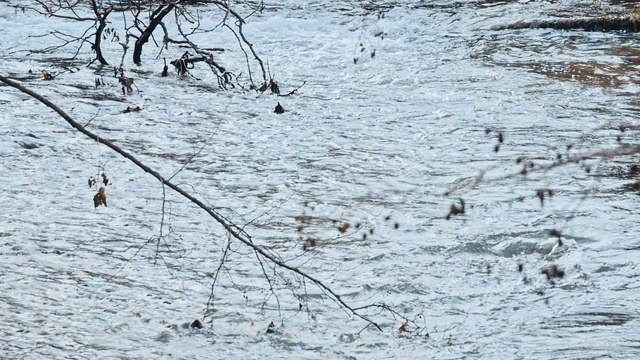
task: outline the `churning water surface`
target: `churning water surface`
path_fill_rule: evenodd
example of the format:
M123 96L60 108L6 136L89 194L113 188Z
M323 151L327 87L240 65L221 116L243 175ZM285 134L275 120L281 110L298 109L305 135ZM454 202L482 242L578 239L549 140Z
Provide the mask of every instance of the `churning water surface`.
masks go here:
M190 77L160 76L164 59L178 59L185 49L172 44L162 54L152 41L145 47L142 66L133 65L129 52L124 61L125 74L135 79L134 93L123 96L111 67L85 66L93 55L84 47L75 62L63 61L75 52L73 45L47 53L27 52L60 43L52 37L34 37L54 30L81 34L90 24L45 17L19 7L23 2L0 2L0 72L45 95L87 128L122 147L167 178L182 170L171 180L242 227L254 241L329 286L352 308L385 303L392 311L370 306L357 311L380 325L382 332L339 306L311 282L258 258L244 244L231 240L213 219L122 157L77 132L48 108L9 86L0 86L0 358L134 359L287 358L322 359L457 358L634 358L640 354L638 327L639 270L635 267L640 248L637 194L623 187L635 179L627 173L635 158L598 159L536 172L558 158L602 149L638 141L637 131L619 132L620 124L637 125L637 35L547 30L491 31L491 26L520 20L619 11L623 8L587 1L481 3L468 1L324 1L265 1L265 10L249 18L244 30L285 94L306 81L295 96L281 97L236 89L221 91L211 72L200 63ZM245 59L232 32L222 29L192 37L204 47L224 47L217 60L246 81ZM108 173L108 206L94 209L87 179ZM223 17L216 7L199 7L205 29L215 26ZM119 64L123 49L116 42L104 41L105 56L112 66ZM556 263L567 275L551 284L540 270ZM516 160L524 156L537 165L525 179ZM465 214L444 219L460 197L465 201ZM42 69L60 74L54 81L42 81L37 76ZM542 204L535 190L549 188L555 193ZM122 15L113 15L111 25L122 33ZM207 312L212 282L218 269L217 286ZM203 319L204 329L189 329L193 319ZM287 110L283 115L272 112L277 101ZM122 113L127 106L141 106L141 112ZM562 232L560 248L551 231ZM257 63L252 62L253 76L260 78ZM176 23L171 17L166 24L172 32ZM336 227L351 224L343 235ZM397 331L409 319L406 333ZM276 333L265 333L272 321ZM496 153L499 132L504 140Z

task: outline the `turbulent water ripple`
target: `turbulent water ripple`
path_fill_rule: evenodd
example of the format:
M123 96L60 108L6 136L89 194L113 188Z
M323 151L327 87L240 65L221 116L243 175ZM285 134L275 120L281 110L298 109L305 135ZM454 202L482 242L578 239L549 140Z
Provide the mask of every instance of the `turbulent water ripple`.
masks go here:
M275 283L268 283L253 252L233 242L203 330L190 330L189 323L205 314L212 278L228 242L224 232L196 208L168 190L162 218L163 188L159 183L115 154L78 134L50 110L10 88L0 85L0 223L0 358L209 358L213 357L339 359L400 358L635 358L640 352L635 330L639 324L635 301L639 295L637 195L624 189L636 176L628 173L633 161L592 161L590 174L577 165L522 177L502 178L521 170L515 159L524 154L537 164L549 164L560 153L567 155L615 145L621 122L635 125L637 80L621 71L637 65L634 36L546 30L490 32L490 26L529 17L565 15L567 3L447 1L320 1L266 3L265 12L249 19L245 29L285 91L307 81L296 96L279 98L234 90L223 94L205 70L194 68L195 78L158 77L163 64L152 44L147 46L141 68L125 62L126 72L136 78L137 91L124 97L111 69L86 68L84 63L60 60L67 53L25 55L14 50L26 41L31 49L46 46L41 38L28 38L46 27L74 30L76 25L32 16L0 3L0 27L16 35L2 37L2 72L44 94L99 136L110 139L238 224L244 224L253 241L324 281L354 306L386 303L425 327L429 336L396 333L405 319L371 309L363 313L379 320L385 332L374 331L347 314L316 288L283 271ZM108 207L93 208L87 177L109 173ZM213 45L228 48L219 58L230 69L245 65L231 33L221 33ZM444 220L451 204L460 196L466 200L466 216ZM567 273L552 285L540 271L555 262ZM36 75L43 68L62 72L62 65L80 70L41 82ZM114 63L121 55L118 44L104 44L105 54ZM542 206L534 189L549 187L556 191ZM203 7L207 25L215 25L217 13ZM638 130L627 130L623 141L636 142ZM278 100L288 111L281 116L271 112ZM301 229L296 217L303 214L313 220ZM318 238L318 246L303 250L307 238ZM344 235L335 228L346 221L352 225ZM141 112L122 114L127 106L141 106ZM271 320L277 326L277 334L264 333ZM167 59L179 56L184 49L169 49ZM95 77L102 77L107 85L95 89ZM506 138L496 154L498 131ZM552 229L562 230L560 247ZM477 176L484 171L485 182L476 185Z

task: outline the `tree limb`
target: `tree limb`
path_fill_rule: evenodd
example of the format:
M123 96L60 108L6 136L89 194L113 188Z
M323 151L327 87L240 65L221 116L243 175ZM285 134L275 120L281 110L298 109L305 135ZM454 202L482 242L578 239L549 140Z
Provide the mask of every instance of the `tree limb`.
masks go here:
M135 64L139 65L141 62L141 57L143 45L147 42L156 28L162 21L165 16L173 10L176 5L181 0L177 0L174 2L170 2L165 8L165 5L160 5L152 14L150 18L150 22L148 26L142 31L140 37L136 40L134 48L133 56L133 60Z
M288 265L262 247L255 244L247 234L232 223L223 218L222 216L199 200L176 185L163 177L156 171L144 164L132 155L110 141L102 138L87 129L77 122L56 105L41 95L6 77L0 75L0 81L23 92L39 101L57 113L71 125L75 129L89 138L98 142L108 147L133 163L141 169L154 177L164 185L172 189L202 209L219 223L232 237L236 239L276 265L299 275L313 282L324 292L328 294L337 304L346 309L352 314L373 325L379 330L382 331L381 327L375 322L357 312L358 311L349 305L337 294L328 286L318 279L295 267Z

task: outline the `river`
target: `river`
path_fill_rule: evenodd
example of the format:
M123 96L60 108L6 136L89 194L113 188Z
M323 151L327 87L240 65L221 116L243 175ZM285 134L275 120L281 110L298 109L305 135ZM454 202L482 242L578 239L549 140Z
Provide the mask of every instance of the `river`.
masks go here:
M209 68L198 62L189 76L160 77L164 59L178 59L185 50L173 44L161 53L152 41L145 46L141 67L125 56L124 74L135 79L132 95L123 95L111 66L120 62L122 46L107 39L102 47L110 67L86 66L92 55L87 45L75 62L61 60L76 51L73 44L50 53L26 52L61 43L53 37L36 37L52 30L81 34L90 24L43 16L0 0L0 72L43 94L90 130L114 142L251 234L253 242L326 284L352 308L385 303L393 312L375 306L357 311L381 326L380 332L336 303L311 282L264 261L264 270L251 249L235 240L230 242L219 224L184 198L162 185L154 178L105 147L83 136L48 108L9 86L0 85L0 335L0 357L10 359L208 359L212 358L387 359L518 359L637 358L640 354L638 327L640 224L637 192L624 189L637 176L629 171L637 157L593 158L541 171L559 159L638 141L638 35L541 29L492 31L491 26L521 20L623 11L622 6L596 2L344 1L266 1L264 10L247 19L244 31L285 94L303 84L293 96L282 97L238 89L220 90ZM232 32L221 29L191 37L202 46L226 48L215 58L230 71L246 75L245 59ZM106 172L108 207L94 208L87 179ZM223 17L217 7L199 7L203 28L213 28ZM218 275L213 303L206 312L212 282L226 248L228 256ZM541 271L556 264L566 276L549 281ZM460 208L463 200L466 212L446 218L452 205ZM122 32L122 15L112 15L111 26ZM42 69L58 76L50 82L37 77ZM203 320L204 329L190 329L193 319ZM140 112L122 113L129 105L142 107ZM272 112L278 102L286 109L284 115ZM537 196L537 189L552 189L542 200ZM258 66L252 61L253 78L260 78ZM523 165L533 163L526 176L520 175ZM175 29L175 19L168 18L167 27ZM276 333L265 332L272 321Z

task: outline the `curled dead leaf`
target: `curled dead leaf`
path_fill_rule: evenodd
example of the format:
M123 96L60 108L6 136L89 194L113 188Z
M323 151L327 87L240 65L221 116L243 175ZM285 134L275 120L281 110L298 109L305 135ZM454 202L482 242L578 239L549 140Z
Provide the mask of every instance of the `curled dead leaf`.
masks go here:
M407 320L397 329L398 335L399 335L403 333L408 331L409 321Z
M45 70L41 71L40 78L44 80L53 80L54 78L55 77L51 74L46 72L47 71L43 71Z
M100 187L100 188L97 194L95 194L93 199L95 208L96 208L101 205L103 205L107 208L106 196L104 187Z

